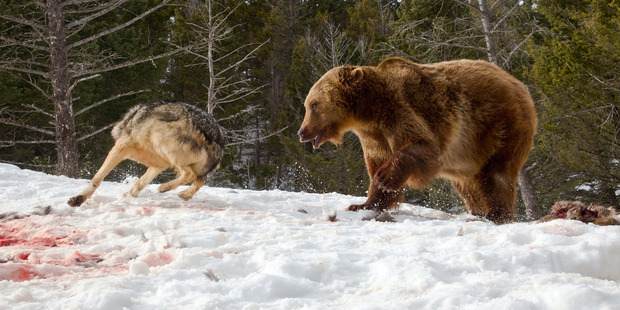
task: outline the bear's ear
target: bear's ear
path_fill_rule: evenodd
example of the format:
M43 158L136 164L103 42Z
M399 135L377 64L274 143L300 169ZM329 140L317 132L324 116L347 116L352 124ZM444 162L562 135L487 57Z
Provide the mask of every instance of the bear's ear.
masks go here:
M350 82L354 83L361 80L364 76L364 73L362 68L360 67L356 68L350 73L351 79L350 77Z
M363 67L345 66L338 69L337 74L337 79L342 85L347 86L352 86L359 83L364 78L365 74Z
M364 72L362 68L360 67L355 68L351 67L346 67L339 73L339 78L342 83L346 85L354 85L358 82L361 81L364 76Z

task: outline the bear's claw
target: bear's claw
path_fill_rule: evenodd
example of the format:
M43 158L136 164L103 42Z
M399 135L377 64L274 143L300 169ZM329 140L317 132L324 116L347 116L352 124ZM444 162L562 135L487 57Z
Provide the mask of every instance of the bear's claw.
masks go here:
M359 205L353 204L343 209L346 211L351 211L356 212L363 209L363 205Z

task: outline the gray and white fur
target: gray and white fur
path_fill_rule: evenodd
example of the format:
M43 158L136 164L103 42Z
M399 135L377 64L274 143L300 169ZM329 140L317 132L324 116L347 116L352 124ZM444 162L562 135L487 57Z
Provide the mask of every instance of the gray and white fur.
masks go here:
M79 194L69 199L68 204L75 207L79 206L90 197L113 168L125 159L131 159L147 166L147 171L133 186L126 195L136 197L142 189L163 171L169 168L174 169L177 174L175 179L159 186L159 191L164 192L194 181L190 187L180 192L178 196L186 200L191 199L204 183L206 175L218 168L222 158L226 142L222 130L215 119L204 111L192 105L181 103L160 102L147 104L139 104L131 108L115 126L112 130L112 136L116 141L103 164L84 190Z

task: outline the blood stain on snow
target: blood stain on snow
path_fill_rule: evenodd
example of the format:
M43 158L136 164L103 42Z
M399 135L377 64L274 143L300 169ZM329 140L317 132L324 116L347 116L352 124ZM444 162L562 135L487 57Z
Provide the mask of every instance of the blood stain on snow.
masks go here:
M68 257L67 262L70 264L74 262L80 263L95 260L99 260L97 259L101 256L98 254L84 254L77 251L75 251Z
M40 275L34 271L24 267L25 268L20 268L12 273L11 275L11 279L15 282L20 282L29 281L37 277L40 277Z
M136 215L147 216L152 216L155 212L155 208L149 207L142 207L136 211Z
M31 249L42 249L62 245L73 245L77 242L86 238L86 233L73 230L67 227L57 226L44 226L27 218L10 221L0 224L0 247L13 246L25 246Z
M49 219L44 219L45 223L36 221L42 219L30 218L23 218L0 223L0 253L14 253L0 264L0 281L5 280L16 282L30 281L34 279L68 279L72 280L104 277L114 274L121 274L127 272L128 267L124 265L110 266L106 264L100 254L92 254L80 252L78 246L86 241L88 232L76 231L73 227L47 223ZM153 254L149 259L151 267L168 264L173 260L172 256L165 252Z
M112 273L119 273L128 267L105 266L100 264L103 260L100 254L91 254L83 253L77 250L71 252L70 247L78 245L86 240L87 232L77 231L70 227L38 223L34 218L23 218L4 222L0 224L0 249L6 253L14 253L1 266L4 271L0 269L0 280L7 280L17 282L29 281L38 278L60 277L68 274L73 278L89 278L106 276ZM67 250L55 250L59 246L68 247L68 251L63 258L58 259L58 254Z
M159 266L165 265L171 263L174 259L170 254L164 251L157 253L150 253L140 258L140 262L141 261L145 263L150 267Z
M7 246L17 243L20 240L4 235L0 235L0 247Z
M5 280L16 282L20 282L29 281L35 278L45 278L35 271L35 267L31 265L21 264L9 264L4 266L6 272L0 272L0 281Z

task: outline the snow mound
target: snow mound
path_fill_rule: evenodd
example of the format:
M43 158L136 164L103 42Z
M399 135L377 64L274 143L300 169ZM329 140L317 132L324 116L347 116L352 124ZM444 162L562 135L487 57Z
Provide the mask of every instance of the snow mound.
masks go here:
M474 220L467 214L454 215L406 204L394 215L394 223L361 220L370 212L344 212L343 208L353 203L361 203L366 199L333 193L323 194L294 193L281 191L255 191L204 187L189 201L181 201L174 192L157 193L157 185L150 185L136 198L122 197L132 184L105 182L81 208L66 206L67 199L81 190L88 181L48 175L0 163L0 214L10 215L0 221L0 308L6 309L299 309L614 309L620 304L620 226L603 227L574 221L560 220L537 224L519 223L498 226L487 222Z

